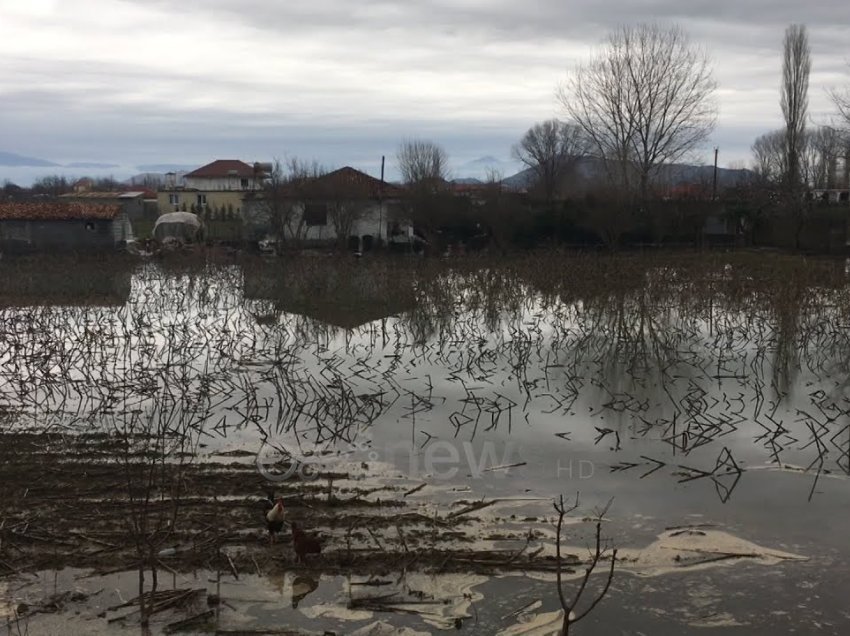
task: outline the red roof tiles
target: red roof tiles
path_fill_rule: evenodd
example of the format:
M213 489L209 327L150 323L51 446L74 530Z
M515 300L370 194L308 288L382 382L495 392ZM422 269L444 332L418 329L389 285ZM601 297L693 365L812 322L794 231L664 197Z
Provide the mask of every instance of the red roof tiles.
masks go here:
M217 160L210 163L184 175L185 178L222 178L232 176L236 176L242 178L246 178L254 176L254 170L252 166L239 160Z
M349 194L359 196L376 198L380 196L389 197L399 196L401 192L400 188L382 181L356 169L347 166L316 178L314 182L320 189L324 189L330 193L342 195Z
M57 221L72 220L112 220L121 212L121 206L83 203L47 202L8 202L0 204L0 221L9 220L53 220Z

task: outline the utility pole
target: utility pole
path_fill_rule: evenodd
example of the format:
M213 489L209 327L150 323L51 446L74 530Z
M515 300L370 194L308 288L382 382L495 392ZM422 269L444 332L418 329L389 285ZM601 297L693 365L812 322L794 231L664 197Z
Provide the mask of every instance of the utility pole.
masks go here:
M379 191L379 239L383 247L389 235L385 232L383 216L384 218L384 204L383 200L385 180L385 156L382 155L381 164L380 193Z

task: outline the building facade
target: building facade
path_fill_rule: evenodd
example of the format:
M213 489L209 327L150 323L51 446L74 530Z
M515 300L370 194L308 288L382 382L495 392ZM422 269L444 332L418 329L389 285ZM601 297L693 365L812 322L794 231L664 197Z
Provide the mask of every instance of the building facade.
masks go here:
M258 192L265 187L271 168L270 164L258 163L250 164L237 160L217 160L184 175L178 185L176 178L168 181L157 193L157 204L160 215L171 212L192 212L204 217L211 215L216 216L238 217L242 212L243 202L247 195Z
M124 245L133 238L132 227L128 218L119 204L108 205L73 202L10 202L0 204L0 251L24 251L113 249Z
M246 198L242 216L247 240L258 240L267 235L282 234L282 240L305 244L327 244L344 242L353 249L366 250L378 244L385 244L399 236L408 241L410 223L404 220L402 201L404 196L404 190L350 167L345 167L321 176L283 185L276 191L269 191Z

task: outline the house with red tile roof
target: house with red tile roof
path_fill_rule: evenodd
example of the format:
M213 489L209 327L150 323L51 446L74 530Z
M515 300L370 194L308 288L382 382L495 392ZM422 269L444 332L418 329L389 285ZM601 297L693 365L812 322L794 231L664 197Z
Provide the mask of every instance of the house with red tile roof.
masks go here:
M251 165L239 160L228 160L216 160L184 175L184 183L187 188L210 191L225 191L229 190L242 191L257 190L262 189L266 176L261 164L256 163Z
M157 198L159 214L180 211L193 212L204 218L230 216L239 217L245 196L263 190L271 172L271 164L263 163L250 164L234 159L219 159L198 168L184 175L179 186L174 181L158 191Z
M120 205L56 201L20 201L0 203L0 250L8 251L55 250L83 250L117 248L132 239L132 228L126 214Z

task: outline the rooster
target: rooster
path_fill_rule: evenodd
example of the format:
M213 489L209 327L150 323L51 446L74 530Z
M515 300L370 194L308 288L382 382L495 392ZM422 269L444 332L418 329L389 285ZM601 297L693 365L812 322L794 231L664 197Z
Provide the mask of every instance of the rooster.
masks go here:
M266 522L269 535L269 542L274 543L276 534L282 530L284 524L285 514L283 499L281 498L274 499L269 493L266 505Z
M306 562L306 555L311 554L321 554L321 545L318 539L314 536L307 535L294 521L291 525L292 531L293 546L296 556L296 560L303 563Z

